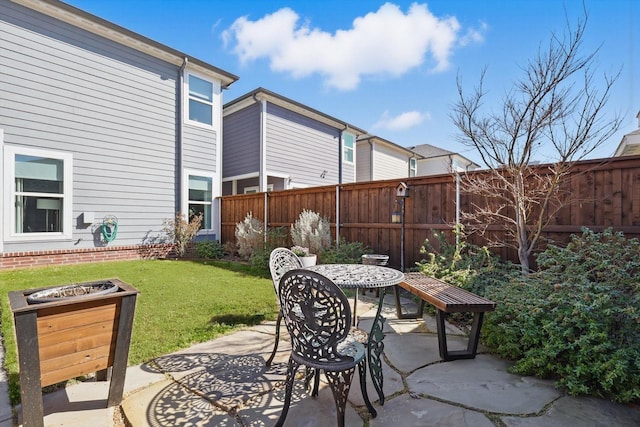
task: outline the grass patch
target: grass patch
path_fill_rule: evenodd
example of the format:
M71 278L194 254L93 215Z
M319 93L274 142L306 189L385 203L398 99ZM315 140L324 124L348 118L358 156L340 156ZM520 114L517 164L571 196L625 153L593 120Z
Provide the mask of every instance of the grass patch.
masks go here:
M233 331L245 325L255 325L264 320L274 320L277 316L277 303L269 273L243 264L221 261L206 261L200 262L161 260L144 260L87 264L6 271L0 271L0 305L2 320L1 329L5 347L5 368L9 377L10 398L13 404L19 401L19 383L17 354L13 318L8 299L8 291L61 285L112 278L118 278L141 291L137 299L131 345L128 362L130 366L146 362L156 357L187 348L195 343L204 342Z

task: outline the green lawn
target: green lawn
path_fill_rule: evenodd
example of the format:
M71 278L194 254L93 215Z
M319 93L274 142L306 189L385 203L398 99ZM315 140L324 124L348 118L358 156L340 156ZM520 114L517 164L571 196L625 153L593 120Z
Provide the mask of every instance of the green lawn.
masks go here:
M165 260L112 262L8 271L0 271L2 330L6 352L5 367L9 376L11 398L14 403L19 398L17 394L18 366L13 319L8 300L8 291L60 285L111 278L118 278L141 291L137 299L132 339L129 357L129 365L136 365L200 342L206 341L246 325L253 325L265 320L274 320L277 316L277 305L272 283L268 271L261 271L242 264L219 261L198 262Z

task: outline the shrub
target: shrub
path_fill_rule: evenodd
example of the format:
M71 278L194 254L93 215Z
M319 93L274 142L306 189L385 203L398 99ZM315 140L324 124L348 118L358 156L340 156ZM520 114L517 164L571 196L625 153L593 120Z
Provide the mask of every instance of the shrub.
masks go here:
M300 214L298 219L291 227L290 232L292 241L294 246L299 246L308 248L311 254L321 254L324 249L330 247L332 239L329 222L326 218L320 217L319 213L304 209Z
M496 312L488 314L485 326L486 341L499 355L517 360L512 369L514 373L554 378L572 395L592 395L622 402L630 402L640 398L640 262L640 242L636 239L625 239L623 235L607 230L599 235L583 228L583 235L574 235L567 247L550 246L536 257L540 270L528 276L513 280L504 286L491 288L488 296L498 302Z
M418 269L426 275L431 276L484 297L487 287L508 281L511 276L519 271L518 267L511 263L504 262L498 257L494 255L485 247L480 247L466 242L462 227L458 225L453 234L458 236L458 245L448 242L444 233L433 231L433 235L439 244L440 250L436 251L427 238L419 251L428 257L417 263Z
M372 253L372 250L365 245L359 242L347 242L343 237L338 244L333 244L322 252L322 262L327 264L342 263L346 263L350 264L357 263L361 263L362 255Z
M219 241L215 240L210 240L208 241L196 242L195 248L195 252L196 256L200 258L211 259L220 259L224 257L224 250L222 245Z
M165 219L163 222L163 230L168 236L169 240L173 242L178 256L182 258L185 254L188 245L198 232L201 226L203 217L202 214L192 216L191 220L188 223L185 216L178 212L173 219Z
M277 247L286 245L287 231L285 227L278 227L276 228L267 229L267 239L266 244L264 241L262 247L254 252L250 257L250 262L253 267L269 270L269 259L271 251Z
M264 229L262 221L252 216L252 212L249 212L243 221L237 224L236 225L235 235L236 239L237 249L239 256L247 260L251 258L254 253L263 248L264 244Z

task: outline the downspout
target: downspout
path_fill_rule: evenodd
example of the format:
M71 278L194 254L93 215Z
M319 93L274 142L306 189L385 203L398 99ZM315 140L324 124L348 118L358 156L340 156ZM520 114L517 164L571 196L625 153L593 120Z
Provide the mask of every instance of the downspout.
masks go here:
M185 80L184 73L188 63L188 58L184 56L183 63L179 70L179 81L178 94L179 98L178 107L178 126L177 145L176 150L178 170L176 174L177 198L177 211L182 213L182 208L183 190L182 186L183 182L183 150L184 128L183 124L184 120L184 92L183 94Z

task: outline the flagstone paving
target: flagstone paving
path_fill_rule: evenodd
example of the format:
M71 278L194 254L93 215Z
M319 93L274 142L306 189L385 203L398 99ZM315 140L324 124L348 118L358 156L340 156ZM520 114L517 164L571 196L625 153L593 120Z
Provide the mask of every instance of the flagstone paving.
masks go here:
M345 418L347 426L398 426L487 427L636 426L640 425L640 410L637 406L616 404L600 399L571 397L556 389L552 382L508 373L509 362L487 354L483 348L475 359L440 362L434 319L428 316L419 320L398 320L390 300L382 312L386 318L383 363L385 402L382 406L369 380L366 389L379 415L371 420L360 392L358 376L354 376ZM107 383L93 382L80 383L44 396L45 426L86 427L120 427L126 424L136 427L183 426L273 426L282 411L286 367L290 346L285 331L272 367L264 366L272 348L275 331L274 321L252 327L128 369L125 384L125 397L119 409L105 408L108 389ZM336 424L334 403L329 387L322 382L318 397L311 399L301 379L295 383L293 398L285 426L310 427L332 426ZM374 298L364 296L358 303L359 327L368 329L375 314ZM458 328L448 325L448 337L451 348L466 345L466 339ZM0 419L0 427L13 427L13 421ZM0 414L7 412L6 405L0 407Z

